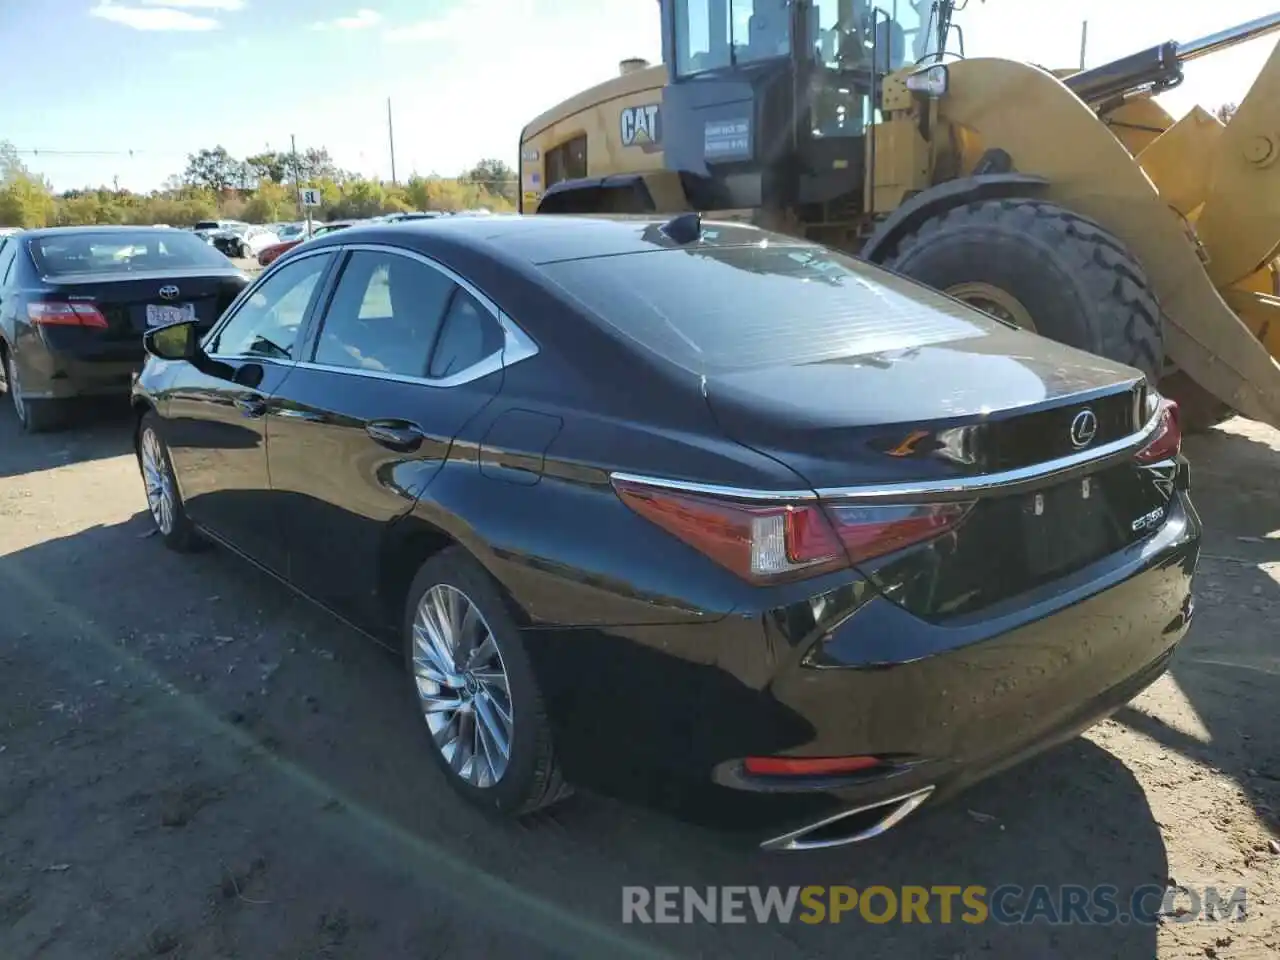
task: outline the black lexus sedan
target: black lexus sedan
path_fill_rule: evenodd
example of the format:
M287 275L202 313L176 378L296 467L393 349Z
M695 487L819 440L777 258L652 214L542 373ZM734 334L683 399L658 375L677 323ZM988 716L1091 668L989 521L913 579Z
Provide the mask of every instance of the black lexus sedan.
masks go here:
M815 245L731 223L501 216L351 227L288 252L202 337L187 323L148 333L149 360L135 388L137 454L152 515L166 545L181 551L216 540L401 652L425 747L460 794L492 810L521 815L556 801L573 785L658 784L777 850L863 841L984 776L1084 730L1160 676L1189 623L1201 527L1190 501L1176 410L1133 370L1032 335L901 278Z
M71 400L82 397L129 397L132 378L143 366L142 334L149 328L188 318L209 327L248 283L248 276L189 231L167 228L94 226L29 230L0 240L0 363L8 396L23 428L34 433L64 424Z

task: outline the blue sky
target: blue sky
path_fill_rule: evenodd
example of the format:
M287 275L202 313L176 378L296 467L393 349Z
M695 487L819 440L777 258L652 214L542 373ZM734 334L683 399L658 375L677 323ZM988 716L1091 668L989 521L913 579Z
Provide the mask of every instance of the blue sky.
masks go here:
M342 166L370 175L390 176L385 116L388 95L395 113L397 173L455 173L485 156L515 162L520 128L526 121L570 94L616 73L618 61L630 56L660 57L656 0L0 0L0 135L22 151L23 160L61 189L113 181L128 189L153 189L184 166L186 153L220 143L237 155L287 147L292 133L301 147L326 146ZM1078 59L1080 22L1089 19L1089 63L1114 58L1167 39L1190 39L1274 10L1276 0L973 0L958 19L966 28L967 54L1018 57L1050 66L1073 65ZM1162 99L1177 115L1197 101L1209 106L1241 97L1276 42L1274 37L1192 64L1186 85Z

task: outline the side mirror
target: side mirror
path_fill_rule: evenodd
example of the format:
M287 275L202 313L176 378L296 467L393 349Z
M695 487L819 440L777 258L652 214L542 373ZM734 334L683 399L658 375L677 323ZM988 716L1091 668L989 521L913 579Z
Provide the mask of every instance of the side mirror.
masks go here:
M195 321L185 321L148 330L143 336L144 347L149 354L163 360L177 361L181 360L192 361L200 353Z

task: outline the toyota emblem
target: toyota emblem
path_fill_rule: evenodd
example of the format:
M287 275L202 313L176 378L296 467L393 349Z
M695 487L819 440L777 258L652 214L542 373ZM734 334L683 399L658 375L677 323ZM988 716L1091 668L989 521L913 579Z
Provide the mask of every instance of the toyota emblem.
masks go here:
M1091 409L1086 408L1077 413L1071 422L1070 431L1070 438L1074 447L1078 449L1088 446L1095 438L1098 427L1097 417Z
M160 297L167 300L176 300L180 294L179 288L175 285L167 285L160 288L158 292Z

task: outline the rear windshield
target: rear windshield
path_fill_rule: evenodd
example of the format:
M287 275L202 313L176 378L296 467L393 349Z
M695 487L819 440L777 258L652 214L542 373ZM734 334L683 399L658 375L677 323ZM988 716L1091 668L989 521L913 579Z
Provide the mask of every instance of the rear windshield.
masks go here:
M550 263L541 267L545 274L618 331L670 361L697 372L808 363L901 350L985 335L995 321L914 283L818 246L764 243L757 245L665 250Z
M193 230L216 230L220 229L220 224L215 221L202 221L195 224Z
M52 277L71 274L96 273L106 274L144 270L227 267L227 259L192 233L175 230L137 230L139 231L85 232L53 235L31 239L28 244L37 268L43 276Z

